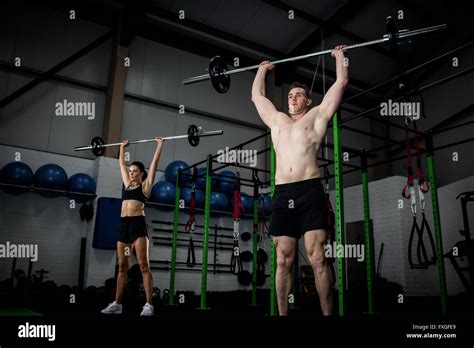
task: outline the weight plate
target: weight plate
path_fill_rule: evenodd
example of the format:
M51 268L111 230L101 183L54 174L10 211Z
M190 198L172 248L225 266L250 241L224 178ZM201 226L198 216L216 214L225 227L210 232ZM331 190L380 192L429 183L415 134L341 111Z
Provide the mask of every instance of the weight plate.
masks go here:
M105 150L105 148L100 145L104 145L104 141L101 137L97 136L93 138L92 137L91 143L90 143L92 147L92 151L95 156L101 156L104 154Z
M225 62L222 57L216 56L211 59L208 70L210 76L211 82L216 91L221 94L225 93L229 90L230 86L230 75L223 74L228 70Z
M190 125L188 128L188 141L191 146L198 146L200 140L198 134L199 134L199 130L197 126L195 125Z

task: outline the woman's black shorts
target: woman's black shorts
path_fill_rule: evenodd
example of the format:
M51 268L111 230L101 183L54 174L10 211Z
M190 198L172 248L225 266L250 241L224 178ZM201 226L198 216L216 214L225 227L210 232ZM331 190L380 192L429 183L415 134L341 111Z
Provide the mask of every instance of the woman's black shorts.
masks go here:
M119 236L118 241L128 244L133 243L138 237L148 236L147 227L145 216L131 216L127 217L121 217L119 231Z

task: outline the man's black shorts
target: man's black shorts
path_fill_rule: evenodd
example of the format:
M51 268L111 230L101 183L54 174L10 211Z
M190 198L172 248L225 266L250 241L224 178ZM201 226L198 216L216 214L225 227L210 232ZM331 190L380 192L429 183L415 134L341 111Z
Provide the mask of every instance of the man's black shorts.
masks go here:
M138 238L144 236L148 236L147 230L147 226L145 216L130 216L128 217L121 217L120 224L119 232L119 236L118 240L123 243L130 244L134 242Z
M310 179L306 180L287 184L276 185L270 206L271 212L271 216L269 230L269 234L273 236L289 236L298 239L306 232L312 230L325 228L324 210L325 206L325 193L320 179Z

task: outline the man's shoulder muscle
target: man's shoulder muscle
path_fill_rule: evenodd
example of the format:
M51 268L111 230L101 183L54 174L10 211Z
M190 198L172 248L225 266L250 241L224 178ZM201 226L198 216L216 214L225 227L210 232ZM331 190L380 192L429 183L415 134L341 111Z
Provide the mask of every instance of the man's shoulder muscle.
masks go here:
M280 111L278 111L275 115L275 122L276 124L287 123L291 121L291 118L286 114Z

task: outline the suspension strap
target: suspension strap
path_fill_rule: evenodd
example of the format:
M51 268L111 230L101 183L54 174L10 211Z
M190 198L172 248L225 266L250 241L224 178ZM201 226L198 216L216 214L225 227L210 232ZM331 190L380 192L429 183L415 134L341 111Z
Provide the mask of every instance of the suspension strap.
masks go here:
M419 148L419 138L417 130L416 124L414 121L414 126L416 145L416 152L417 170L417 174L418 186L419 190L423 193L427 193L429 190L429 182L425 180L422 168L421 159L421 152Z
M195 189L196 183L194 179L192 186L190 205L190 212L189 219L185 227L185 232L189 233L189 239L187 257L186 265L191 268L195 266L196 262L195 253L195 249L193 239L193 235L195 231L195 213L196 215L195 208L196 202L195 193Z
M236 177L234 184L234 197L233 220L233 238L234 236L232 251L230 266L230 270L233 274L238 275L241 270L242 272L242 262L240 256L240 249L239 244L240 232L239 234L240 226L240 216L244 211L241 200L240 187L240 174L238 171Z
M406 119L405 124L405 135L407 154L406 164L407 172L407 183L402 191L402 196L407 199L411 199L412 211L415 215L416 211L416 201L414 183L414 179L412 163L411 156L411 147L409 135L408 130L408 123ZM413 206L415 206L415 210L413 210Z

